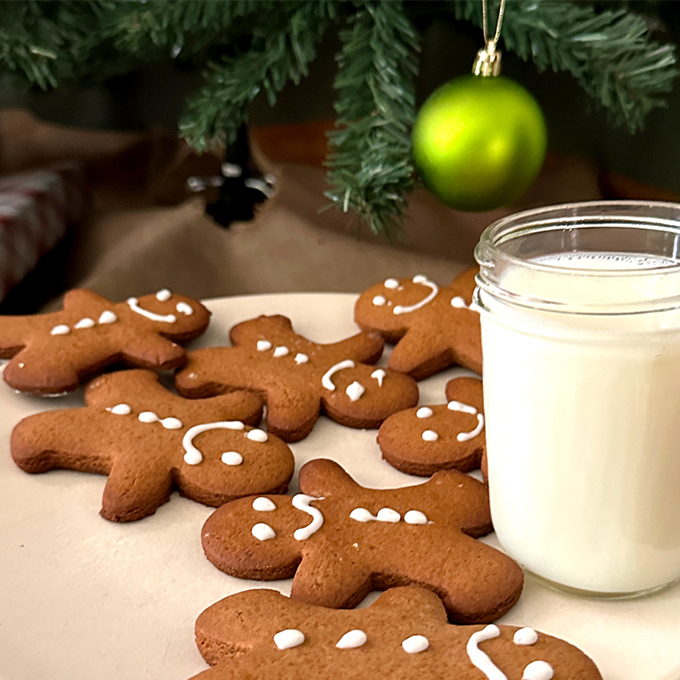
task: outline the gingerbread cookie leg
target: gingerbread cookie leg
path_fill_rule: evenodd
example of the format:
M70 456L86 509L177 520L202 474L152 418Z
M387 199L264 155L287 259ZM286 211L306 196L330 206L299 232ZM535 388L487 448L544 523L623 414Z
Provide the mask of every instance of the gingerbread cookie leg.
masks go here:
M4 378L9 385L18 390L39 394L57 395L77 389L80 383L80 377L69 360L56 363L53 357L47 356L38 349L26 348L19 352L5 367Z

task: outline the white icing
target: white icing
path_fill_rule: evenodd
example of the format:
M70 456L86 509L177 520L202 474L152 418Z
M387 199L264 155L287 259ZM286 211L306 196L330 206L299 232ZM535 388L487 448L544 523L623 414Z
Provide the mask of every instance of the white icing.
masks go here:
M396 511L390 508L385 507L379 510L376 517L377 521L389 523L398 523L401 519L401 515Z
M432 416L433 412L431 408L427 407L420 407L416 412L416 416L419 418L427 418Z
M283 650L301 645L305 640L305 636L301 631L294 629L287 629L275 634L273 638L274 642L278 649Z
M406 639L402 643L402 647L404 651L410 654L419 653L428 649L429 645L429 640L425 636L419 635L413 635Z
M377 306L383 306L385 305L387 301L385 297L381 295L376 295L372 300L373 304Z
M428 523L428 519L426 515L420 511L414 510L410 510L405 513L403 520L408 524L417 525L426 524Z
M166 315L160 315L145 309L140 306L139 303L138 298L134 297L129 297L127 303L132 311L153 321L157 321L167 323L175 323L177 319L174 315L170 314Z
M150 411L144 411L139 414L138 418L140 422L147 423L151 423L156 422L160 420L158 416L154 412Z
M526 627L520 629L515 632L513 639L514 644L522 646L531 645L535 644L538 639L538 635L536 631L531 628Z
M350 649L359 647L364 645L367 640L367 636L365 632L359 629L354 629L344 634L337 643L336 647L340 649Z
M254 537L261 541L270 540L275 538L276 534L274 530L268 524L262 523L257 523L252 527L251 532Z
M471 309L471 306L466 303L463 297L459 296L456 296L451 299L451 304L454 308L463 309Z
M386 376L386 371L382 369L377 369L371 373L371 378L372 378L376 379L380 387L382 387L384 379Z
M160 301L166 301L170 298L172 294L170 290L166 289L160 289L156 294L156 298Z
M243 456L239 453L235 451L229 451L223 453L221 457L222 462L226 465L231 466L235 466L243 464Z
M299 541L307 539L320 529L324 521L324 517L320 510L310 505L313 500L321 500L323 499L304 494L296 494L292 500L292 505L296 508L305 512L312 517L312 522L305 527L298 529L294 532L294 538Z
M187 464L194 465L199 463L204 459L201 453L193 444L193 439L203 432L215 429L244 430L245 425L240 421L221 421L196 425L188 429L183 438L182 443L185 452L184 459Z
M472 430L468 432L462 432L457 435L457 440L462 442L472 439L480 434L484 427L484 416L481 414L477 414L477 426Z
M53 327L50 332L51 335L65 335L70 333L70 329L68 325L64 324L60 324Z
M529 663L524 670L522 677L522 680L552 680L554 673L553 669L547 662L540 660Z
M437 441L439 437L438 433L432 430L425 430L422 434L422 439L425 441L432 442Z
M268 438L267 433L260 429L254 429L247 432L246 436L249 440L259 442L266 442Z
M302 353L297 353L294 359L296 364L301 364L309 362L309 358L306 354Z
M104 310L100 315L98 319L98 324L105 325L114 323L118 320L116 314L110 310Z
M162 426L166 429L170 429L172 430L181 428L183 424L178 418L172 417L167 417L161 420Z
M86 317L80 320L73 326L77 329L82 329L91 328L95 326L95 322L92 318Z
M252 507L255 510L261 512L267 512L276 510L276 506L273 501L268 498L264 497L258 497L253 500Z
M332 376L337 372L346 368L351 368L355 366L354 361L348 359L340 362L334 365L326 371L322 378L322 385L327 389L331 391L335 391L335 386L332 380Z
M356 401L363 395L365 391L365 387L357 381L353 381L346 389L346 393L349 397L351 401Z
M488 680L507 680L506 676L492 661L489 656L478 647L479 643L495 638L500 636L500 630L495 624L490 624L483 629L472 634L468 641L466 648L467 653L472 664L482 672Z
M437 296L439 289L437 285L422 275L418 275L413 278L413 282L424 286L430 288L430 292L427 296L417 303L409 306L396 305L393 309L394 314L398 315L411 312L421 308L429 303Z
M476 415L478 413L477 409L473 406L457 401L450 401L447 405L448 409L472 415Z
M398 280L393 278L389 278L385 280L384 284L386 288L390 289L394 289L398 288L399 284Z
M124 403L120 403L107 410L109 410L113 413L119 415L129 415L131 412L131 408L128 404Z
M278 346L274 349L273 356L277 358L283 357L289 354L290 351L288 347L284 346Z
M177 303L176 308L178 312L188 316L192 315L194 312L193 308L187 303L183 301Z
M360 522L366 522L371 521L376 519L367 509L363 508L354 508L350 514L350 518Z
M265 351L270 350L272 346L270 342L266 340L258 340L256 346L258 351Z

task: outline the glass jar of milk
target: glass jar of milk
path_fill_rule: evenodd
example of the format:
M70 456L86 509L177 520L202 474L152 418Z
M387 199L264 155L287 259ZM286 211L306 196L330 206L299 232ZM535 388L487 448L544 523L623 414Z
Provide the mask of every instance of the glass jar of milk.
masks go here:
M480 267L475 302L481 316L489 492L493 522L502 547L526 569L560 588L606 597L630 597L654 591L680 579L680 205L645 201L603 201L560 205L514 214L491 225L483 234L475 252Z

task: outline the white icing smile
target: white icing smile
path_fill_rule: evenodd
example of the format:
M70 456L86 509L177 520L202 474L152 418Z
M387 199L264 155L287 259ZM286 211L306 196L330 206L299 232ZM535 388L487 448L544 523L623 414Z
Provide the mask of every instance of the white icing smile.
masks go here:
M241 430L245 428L243 422L239 421L221 421L211 423L199 424L188 429L183 438L182 444L185 451L184 460L187 464L196 465L203 461L203 454L193 445L193 439L200 434L204 432L216 429Z
M477 409L473 406L456 401L452 401L447 404L447 409L477 416L477 425L473 430L466 432L462 432L457 435L457 439L460 443L474 438L480 434L484 427L484 418L483 414L478 413Z
M349 359L340 362L334 365L326 371L322 378L322 386L331 391L335 391L335 385L332 380L333 375L339 371L347 368L351 368L355 366L355 362Z
M294 538L299 541L306 540L320 529L324 522L324 517L320 510L310 505L311 502L317 500L323 500L323 498L317 498L309 495L301 494L296 494L292 500L292 505L296 508L305 512L312 517L312 522L305 527L298 529L294 532Z
M131 310L150 320L167 323L175 323L177 319L174 314L160 315L140 307L138 298L134 297L129 297L127 303Z
M393 309L393 313L396 315L412 312L428 304L437 296L439 289L437 285L422 275L418 275L413 278L413 282L424 286L430 289L430 293L418 303L408 306L396 305Z

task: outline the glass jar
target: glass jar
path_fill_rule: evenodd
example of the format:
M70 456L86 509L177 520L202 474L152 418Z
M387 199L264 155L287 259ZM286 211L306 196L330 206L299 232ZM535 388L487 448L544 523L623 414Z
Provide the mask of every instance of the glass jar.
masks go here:
M651 592L680 579L680 204L642 201L598 201L555 206L518 213L497 221L485 230L474 254L481 267L474 301L481 315L489 493L494 526L502 547L529 571L559 588L602 597L631 597Z

